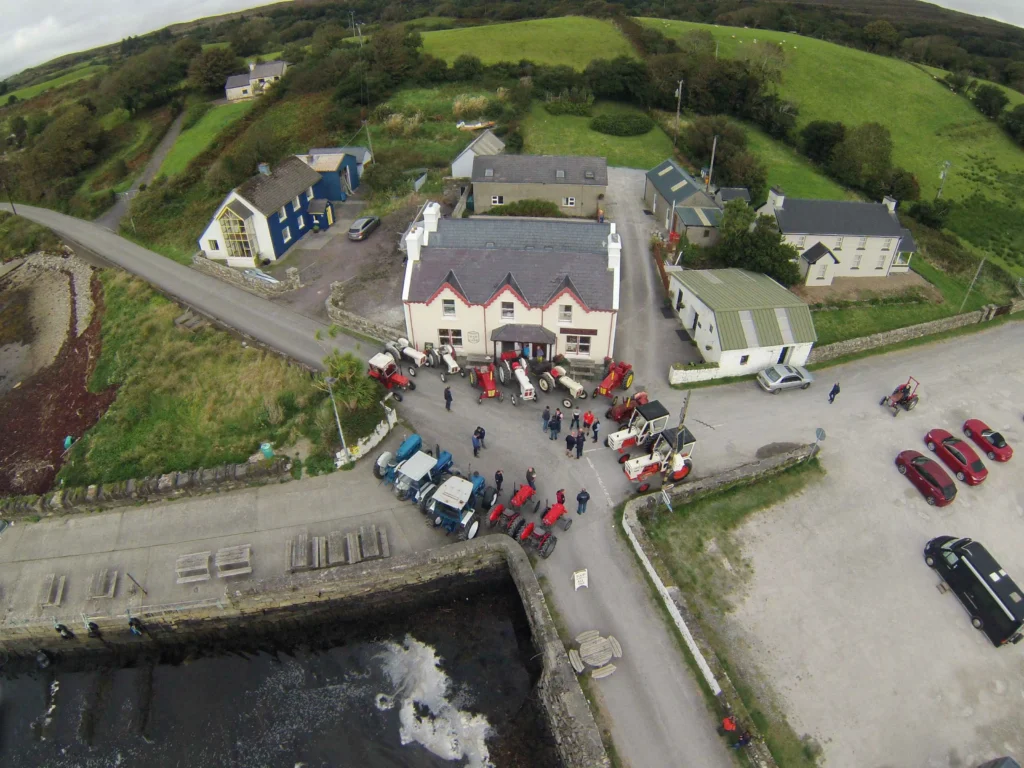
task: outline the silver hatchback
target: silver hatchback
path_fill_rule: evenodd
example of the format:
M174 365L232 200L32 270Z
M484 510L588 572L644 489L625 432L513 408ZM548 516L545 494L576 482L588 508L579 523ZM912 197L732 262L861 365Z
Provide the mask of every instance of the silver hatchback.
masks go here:
M778 364L763 370L757 374L757 383L767 392L776 394L783 390L796 388L807 389L814 380L813 375L803 367Z

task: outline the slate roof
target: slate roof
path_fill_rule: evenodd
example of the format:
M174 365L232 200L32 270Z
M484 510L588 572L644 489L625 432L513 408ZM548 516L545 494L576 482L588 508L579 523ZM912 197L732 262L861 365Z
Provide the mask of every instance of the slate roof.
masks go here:
M917 246L913 236L909 229L903 228L901 231L901 238L898 249L898 252L905 253L912 253L917 251Z
M685 226L690 227L718 227L721 222L723 214L722 210L716 207L677 207L675 211Z
M900 237L902 229L897 219L883 203L800 199L793 199L786 197L782 208L775 208L774 213L780 229L785 234L806 234L850 236Z
M263 214L270 215L296 197L299 193L304 192L321 180L321 176L296 156L290 156L273 168L270 175L257 174L245 182L236 189L237 194Z
M767 276L739 269L681 270L672 272L672 279L682 283L715 313L714 325L723 351L789 344L814 342L817 338L808 306L798 297Z
M474 138L470 143L457 157L460 157L472 149L477 156L492 156L502 153L505 148L504 142L493 133L490 129L487 129Z
M309 201L307 208L308 213L312 215L319 215L325 213L327 208L328 202L326 199L320 198L314 198Z
M606 158L600 157L559 156L553 155L499 155L474 157L472 176L473 182L561 184L607 186L608 179ZM564 172L564 177L558 178L558 171ZM492 176L485 175L487 170L493 171ZM593 178L586 177L588 172L592 174Z
M432 245L422 249L420 260L414 263L408 298L413 302L427 302L446 281L471 304L486 304L504 284L514 281L529 306L545 306L566 286L570 286L589 310L612 310L614 273L608 270L607 254L556 251L464 248L437 248Z
M684 202L699 194L699 201L709 206L714 203L704 191L704 185L696 180L673 160L669 159L657 166L646 174L647 178L657 191L670 205Z
M279 77L283 76L287 63L279 60L269 62L259 63L255 65L249 74L250 80L257 80L261 78L265 79L273 77Z
M253 216L253 211L239 199L235 198L229 203L225 207L233 212L244 220Z
M739 187L723 187L718 189L717 195L721 198L723 204L735 199L742 199L748 203L751 200L749 191L745 188Z
M249 76L247 72L246 74L231 75L226 79L225 88L228 89L242 87L248 87L250 84Z
M577 252L607 255L607 241L610 231L610 224L587 221L558 221L513 217L475 217L468 219L439 219L437 231L429 235L429 248L449 248L480 249L497 248L554 252Z
M544 344L551 344L556 342L557 338L553 332L540 325L516 324L507 324L491 330L490 341L497 341Z
M800 255L807 263L814 264L823 257L827 255L831 257L834 263L839 263L838 259L831 250L825 246L820 242L817 243Z

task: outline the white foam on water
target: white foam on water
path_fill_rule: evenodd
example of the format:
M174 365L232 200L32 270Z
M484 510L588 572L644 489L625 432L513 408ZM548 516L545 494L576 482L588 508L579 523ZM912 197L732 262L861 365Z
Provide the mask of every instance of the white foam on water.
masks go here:
M395 687L394 700L399 703L400 735L402 744L418 743L437 756L450 761L464 759L468 768L493 768L485 741L492 729L484 716L459 709L450 699L451 680L441 667L441 661L435 649L407 635L402 644L384 643L385 651L381 656L385 673Z

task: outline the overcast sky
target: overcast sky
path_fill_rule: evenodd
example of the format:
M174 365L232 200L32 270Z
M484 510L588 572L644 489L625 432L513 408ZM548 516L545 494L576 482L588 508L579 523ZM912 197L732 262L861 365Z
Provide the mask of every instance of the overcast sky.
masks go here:
M0 17L2 24L0 35L0 77L5 77L58 56L118 41L124 37L154 31L170 24L260 5L252 0L51 0L37 3L26 0L0 0ZM1024 0L932 0L939 5L973 14L986 16L1024 27Z

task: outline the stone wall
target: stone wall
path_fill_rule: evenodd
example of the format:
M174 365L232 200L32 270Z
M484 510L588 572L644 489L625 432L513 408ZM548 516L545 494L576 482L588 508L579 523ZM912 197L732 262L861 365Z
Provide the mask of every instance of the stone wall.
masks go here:
M300 287L301 285L298 268L293 267L287 268L285 280L275 283L271 283L248 276L241 269L229 267L214 260L209 259L201 252L196 252L192 258L192 266L199 271L230 283L262 297L270 297L277 296Z
M626 504L622 521L623 529L637 557L687 646L708 686L719 701L723 712L728 708L754 736L758 736L756 726L710 642L702 630L691 608L679 589L669 583L669 572L646 533L641 521L665 509L660 494L649 494ZM816 454L818 448L815 443L795 447L771 457L743 465L723 473L686 482L673 488L670 497L674 508L707 494L737 485L746 484L780 472ZM751 762L760 768L775 768L776 762L761 738L755 738L745 753Z
M328 316L331 322L345 329L381 342L393 341L405 335L405 330L375 323L345 310L341 307L344 297L345 284L341 282L336 282L331 284L331 294L326 301L326 308Z
M294 621L324 618L353 621L386 613L398 614L434 597L450 596L452 590L468 593L511 578L523 603L542 671L537 684L537 693L565 768L607 768L610 764L589 706L570 666L535 574L523 549L504 536L491 536L461 544L341 569L328 569L233 585L221 598L171 605L142 606L131 613L142 622L145 631L141 638L131 637L125 615L84 617L98 625L103 639L89 638L79 632L73 641L63 641L54 630L54 621L80 628L83 616L57 616L21 622L6 618L0 626L0 652L34 656L41 648L62 653L101 651L130 644L165 645L210 637L229 638L232 632L255 632L289 627Z
M725 376L725 372L716 365L712 366L704 365L694 365L690 366L682 364L674 364L669 370L669 384L680 384L713 380Z

